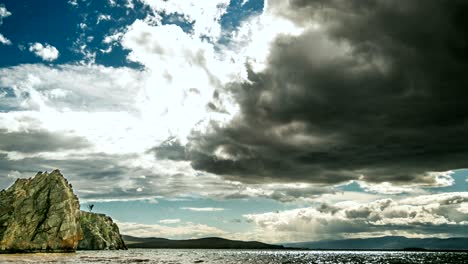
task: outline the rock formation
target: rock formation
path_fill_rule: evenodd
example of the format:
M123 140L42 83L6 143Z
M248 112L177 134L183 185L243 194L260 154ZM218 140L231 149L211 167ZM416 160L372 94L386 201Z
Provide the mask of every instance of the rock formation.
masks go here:
M82 211L80 218L80 224L82 229L84 233L84 239L79 242L78 249L81 250L92 250L115 249L126 249L125 244L119 232L118 226L113 222L111 218L103 214L98 214L87 212Z
M72 187L58 169L50 173L38 172L34 178L26 179L19 179L9 188L0 192L0 253L35 252L74 252L77 248L84 249L122 249L126 248L120 236L118 228L112 221L110 217L79 211L80 205L77 197L73 192Z
M38 173L33 179L18 179L9 189L0 191L0 251L9 252L62 252L73 251L77 248L78 242L84 237L79 223L80 207L78 199L73 192L71 187L67 181L57 169L51 173Z

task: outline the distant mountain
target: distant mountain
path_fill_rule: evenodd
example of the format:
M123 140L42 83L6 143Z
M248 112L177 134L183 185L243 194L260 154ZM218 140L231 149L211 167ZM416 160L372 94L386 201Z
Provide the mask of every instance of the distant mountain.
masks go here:
M189 249L193 248L202 249L284 249L284 246L267 244L255 241L243 241L231 240L215 237L211 237L198 239L180 240L173 240L162 238L157 238L153 237L149 238L142 238L125 235L122 235L123 238L128 248L164 248Z
M378 249L389 250L418 249L422 249L433 250L437 249L442 250L468 250L468 238L466 237L442 239L438 238L408 238L400 236L384 236L386 237L355 239L333 240L328 240L312 242L288 243L282 245L289 247L313 249L352 249L361 250L365 249L378 250Z

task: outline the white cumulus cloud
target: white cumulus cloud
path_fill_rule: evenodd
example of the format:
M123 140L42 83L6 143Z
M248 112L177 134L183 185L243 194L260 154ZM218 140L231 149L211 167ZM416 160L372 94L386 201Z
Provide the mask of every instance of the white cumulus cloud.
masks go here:
M392 235L396 232L410 236L430 236L437 235L442 237L451 236L463 236L468 234L459 234L460 230L466 229L468 217L466 213L466 204L468 200L468 192L458 192L416 196L399 200L389 199L381 199L370 202L343 201L332 205L324 204L318 207L312 207L268 213L243 215L248 220L255 224L257 228L257 239L273 242L290 241L299 241L388 235Z
M228 61L217 56L213 45L185 33L180 27L173 25L152 26L141 20L136 20L128 29L122 38L121 43L123 47L131 51L128 56L129 60L140 63L145 66L149 74L148 82L145 88L145 100L140 103L140 107L144 109L141 113L150 114L153 119L155 114L165 118L161 126L167 127L184 142L196 124L205 119L218 118L229 118L236 113L236 108L226 103L223 107L223 113L214 112L206 107L211 102L216 91L233 78L236 71Z
M2 23L2 19L7 17L11 15L12 13L7 10L5 6L0 5L0 26Z
M192 0L184 1L147 0L139 0L152 8L156 14L164 13L168 15L175 14L183 15L184 19L189 22L194 23L193 26L194 33L197 38L203 36L215 39L219 38L221 34L221 26L219 22L222 16L226 11L231 0L199 1Z
M6 7L0 4L0 25L4 24L3 23L3 18L5 18L11 15L12 13L7 10ZM0 32L0 44L7 45L11 45L12 43L11 41L2 34Z
M0 32L0 43L6 45L11 45L12 43L11 41L2 34Z
M111 19L111 16L110 15L100 14L97 19L96 25L97 24L98 24L102 21L107 21Z
M41 58L45 61L52 61L56 60L59 56L59 52L55 47L45 43L45 45L37 42L35 43L31 44L29 48L29 51L34 53L37 56Z

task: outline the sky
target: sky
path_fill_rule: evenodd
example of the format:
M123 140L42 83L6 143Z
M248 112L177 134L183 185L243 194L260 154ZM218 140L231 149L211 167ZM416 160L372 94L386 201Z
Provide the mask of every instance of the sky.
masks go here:
M85 211L89 203L95 205L93 211L110 215L118 224L122 234L180 239L212 236L275 243L400 235L410 237L468 237L468 91L468 2L463 0L419 0L397 1L371 0L210 0L72 0L66 1L0 0L0 190L9 187L16 178L30 178L37 172L59 168L72 185Z

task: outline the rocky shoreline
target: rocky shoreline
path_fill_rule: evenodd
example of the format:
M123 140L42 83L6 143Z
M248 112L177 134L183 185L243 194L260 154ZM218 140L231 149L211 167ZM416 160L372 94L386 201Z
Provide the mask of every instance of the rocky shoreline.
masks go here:
M25 253L48 252L60 253L65 252L73 252L78 250L127 249L117 226L110 217L104 215L81 211L78 198L73 192L72 187L58 169L48 173L39 172L31 179L17 179L14 184L7 189L0 191L0 253Z

